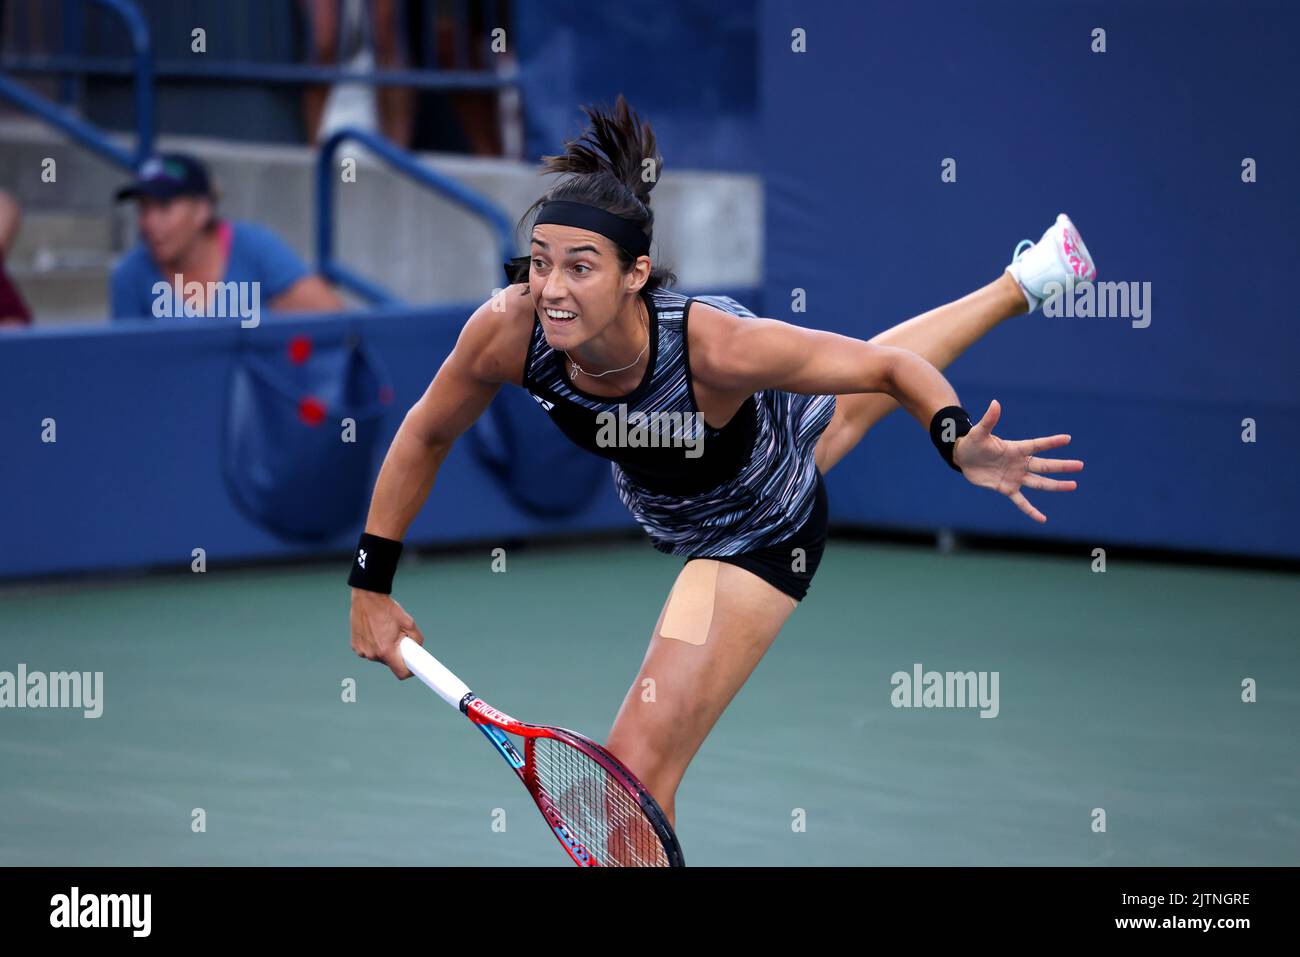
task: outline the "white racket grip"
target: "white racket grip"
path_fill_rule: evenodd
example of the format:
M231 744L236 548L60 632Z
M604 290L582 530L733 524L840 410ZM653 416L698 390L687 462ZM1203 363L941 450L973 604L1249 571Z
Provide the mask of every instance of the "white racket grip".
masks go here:
M462 681L414 640L405 636L400 639L399 647L407 667L424 683L459 712L461 699L471 690Z

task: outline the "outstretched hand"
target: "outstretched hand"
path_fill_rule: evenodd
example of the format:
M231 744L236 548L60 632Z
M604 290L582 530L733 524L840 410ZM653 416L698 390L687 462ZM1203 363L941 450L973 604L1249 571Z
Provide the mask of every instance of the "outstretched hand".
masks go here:
M1041 473L1078 472L1084 468L1081 460L1048 459L1037 457L1037 453L1067 445L1072 438L1067 434L1020 440L1004 440L991 433L1000 416L1000 404L994 399L982 419L972 427L969 433L958 440L954 449L953 461L972 484L994 490L1009 497L1020 510L1037 522L1045 522L1047 517L1027 501L1021 491L1022 487L1046 491L1071 491L1077 488L1076 481L1045 478Z

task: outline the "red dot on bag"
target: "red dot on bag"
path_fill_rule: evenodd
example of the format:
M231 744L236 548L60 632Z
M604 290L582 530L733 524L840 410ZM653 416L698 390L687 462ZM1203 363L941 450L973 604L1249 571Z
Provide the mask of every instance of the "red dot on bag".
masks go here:
M288 353L290 361L296 365L300 365L307 361L311 353L311 341L309 337L305 336L296 336L289 341L288 346Z
M394 391L391 386L385 385L379 389L379 400L383 405L391 404L394 398Z
M311 426L318 426L324 421L326 410L324 403L311 395L300 399L298 406L298 414L301 421L305 424Z

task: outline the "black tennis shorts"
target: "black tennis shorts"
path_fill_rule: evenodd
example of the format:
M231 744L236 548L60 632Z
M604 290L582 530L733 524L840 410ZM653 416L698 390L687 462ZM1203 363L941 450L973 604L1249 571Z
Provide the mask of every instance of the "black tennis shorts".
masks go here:
M701 556L745 568L797 601L803 601L821 560L827 539L828 521L828 499L822 474L818 471L813 508L808 519L792 536L778 544L730 556ZM795 571L795 548L802 548L804 552L803 571Z

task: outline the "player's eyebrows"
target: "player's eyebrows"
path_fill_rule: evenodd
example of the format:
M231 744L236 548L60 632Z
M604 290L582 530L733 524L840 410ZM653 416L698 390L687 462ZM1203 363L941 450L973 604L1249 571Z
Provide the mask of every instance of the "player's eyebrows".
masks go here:
M582 252L590 252L598 256L602 255L599 249L593 245L588 244L570 247L565 252L569 254L574 254ZM549 245L534 236L531 241L535 245L545 250L549 251Z

